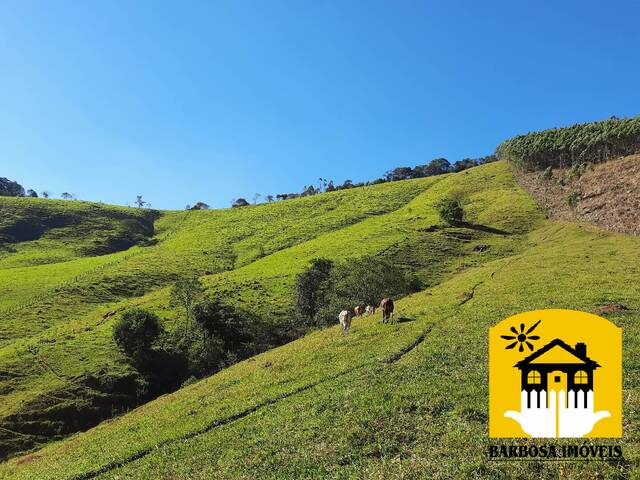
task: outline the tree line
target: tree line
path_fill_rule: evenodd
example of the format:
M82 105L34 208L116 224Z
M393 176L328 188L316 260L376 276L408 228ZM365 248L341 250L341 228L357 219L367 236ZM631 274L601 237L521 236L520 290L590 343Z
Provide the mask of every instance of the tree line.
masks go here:
M437 158L426 164L413 167L397 167L386 172L382 177L370 181L354 183L350 178L346 180L341 184L337 184L332 180L320 177L317 184L305 185L301 192L283 193L273 195L269 194L264 196L258 192L254 194L251 202L244 198L232 199L231 204L233 208L255 205L263 198L263 203L268 203L310 196L325 192L337 191L389 182L427 177L460 171L497 160L495 154L483 157L475 158L467 158L451 163L445 158ZM0 177L0 196L5 196L41 198L50 198L52 194L46 189L39 194L33 189L26 189L16 181L12 181L4 177ZM205 202L199 201L192 205L187 203L185 210L207 210L211 207ZM152 204L143 199L143 195L137 195L133 204L139 208L151 208ZM64 192L59 197L66 200L73 200L78 199L74 193Z
M0 177L0 196L43 198L47 199L51 197L51 192L47 190L41 191L39 195L36 190L30 188L26 189L16 181L13 181L5 177ZM63 199L68 200L76 199L76 195L68 192L63 192L59 197Z
M434 176L455 172L460 172L467 169L498 160L494 154L477 158L466 158L452 163L445 158L437 158L426 164L409 167L397 167L386 172L382 177L370 181L354 183L350 178L346 180L341 184L336 184L331 180L320 177L317 184L305 185L301 192L285 193L264 196L265 203L269 203L291 199L310 196L320 193L342 190L390 182ZM262 195L256 192L251 202L244 198L232 199L231 206L235 208L257 204ZM208 209L208 205L204 204L205 208L192 207L188 204L186 209Z
M508 160L520 167L530 170L542 170L550 167L555 168L565 168L586 163L599 163L618 157L640 152L640 116L620 119L614 116L607 120L602 121L578 124L568 127L551 129L520 135L505 141L499 145L496 151L498 158Z

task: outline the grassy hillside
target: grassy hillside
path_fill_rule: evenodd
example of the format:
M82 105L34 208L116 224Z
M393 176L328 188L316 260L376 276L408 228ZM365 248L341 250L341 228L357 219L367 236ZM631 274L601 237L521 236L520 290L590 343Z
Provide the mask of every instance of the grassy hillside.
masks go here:
M0 311L0 387L3 397L0 408L0 449L5 455L89 426L136 402L138 397L136 375L111 340L111 330L115 317L112 313L137 304L153 307L170 323L177 313L168 304L167 287L180 276L214 274L249 264L254 260L323 234L396 210L437 182L434 178L344 191L270 205L218 211L186 212L163 212L155 224L156 235L143 246L134 246L125 251L97 257L81 257L73 244L85 242L85 236L74 234L65 242L76 254L62 262L38 266L38 259L57 252L64 227L51 228L38 239L12 243L0 278L5 308ZM23 265L31 255L34 265L17 267L12 255L22 256ZM77 210L96 207L75 201L69 208ZM66 202L52 202L50 217ZM13 207L22 200L7 199L6 204ZM39 201L38 208L47 208L47 201ZM123 209L133 215L140 215L138 210ZM240 288L251 291L251 284ZM39 242L39 248L32 247L34 241ZM106 213L103 222L111 221Z
M85 478L443 478L477 477L582 478L624 478L638 473L639 360L637 355L640 270L635 260L640 254L639 239L561 223L545 222L526 236L526 248L514 255L469 268L437 286L398 302L397 309L402 321L392 326L379 324L379 317L356 321L351 334L344 336L335 328L324 330L236 365L205 380L157 400L115 420L24 457L14 459L0 467L0 473L8 478L40 479ZM502 318L528 308L561 307L591 311L611 302L625 303L631 310L607 315L625 331L623 395L625 460L617 463L586 462L557 465L550 463L487 463L484 458L487 430L487 328ZM467 295L475 286L475 295L466 302Z
M77 201L48 200L25 197L0 197L0 268L22 267L42 264L59 263L83 257L102 255L125 250L136 244L145 243L154 233L153 221L158 215L157 211L134 209Z
M591 463L562 465L562 478L626 477L638 468L638 330L640 241L636 238L543 219L542 213L520 188L506 162L497 162L456 174L331 193L270 205L212 212L164 212L155 224L157 244L99 257L76 258L73 262L110 260L35 304L48 313L42 320L30 305L4 329L8 338L0 349L1 427L5 449L23 449L89 426L69 421L118 405L119 396L135 396L135 374L110 339L115 312L139 304L160 313L169 329L178 313L169 306L166 285L189 270L202 275L209 294L255 313L275 325L285 325L292 304L294 277L316 256L339 260L371 255L389 259L416 273L428 289L397 302L398 324L381 325L378 317L355 320L351 334L344 336L335 327L314 332L298 340L236 364L204 380L157 399L109 422L0 465L0 477L32 479L129 478L361 478L558 477L558 466L553 464L487 463L484 459L487 430L486 329L504 317L528 309L553 306L591 311L611 303L625 304L629 310L607 315L624 329L624 460L615 464ZM442 224L433 206L441 199L455 196L463 199L469 223L453 227Z
M134 305L143 305L158 312L170 328L177 312L169 306L166 285L188 271L202 274L211 295L257 314L272 325L286 325L293 300L293 284L296 273L304 269L310 259L320 256L337 259L376 254L399 262L422 277L424 283L429 286L461 270L509 254L521 248L522 235L541 219L533 203L515 184L506 164L498 163L459 174L330 193L271 205L211 212L165 212L156 223L158 244L102 257L111 259L103 268L90 270L74 282L52 289L53 294L5 317L0 329L5 335L5 346L0 349L0 387L4 393L0 411L0 443L8 454L87 427L136 401L136 375L110 338L115 315L110 314ZM433 207L441 197L457 194L466 200L470 225L443 229Z

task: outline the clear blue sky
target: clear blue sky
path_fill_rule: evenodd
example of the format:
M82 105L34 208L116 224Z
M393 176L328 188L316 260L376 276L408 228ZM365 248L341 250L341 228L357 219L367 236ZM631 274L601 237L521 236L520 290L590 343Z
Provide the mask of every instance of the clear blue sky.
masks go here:
M133 1L4 1L0 3L0 174L40 191L73 192L80 198L119 204L131 203L138 193L158 208L180 208L200 200L224 208L233 197L296 191L321 176L340 181L374 179L393 166L412 166L442 155L450 160L490 154L502 139L532 130L618 116L640 114L640 2L564 1L335 1Z

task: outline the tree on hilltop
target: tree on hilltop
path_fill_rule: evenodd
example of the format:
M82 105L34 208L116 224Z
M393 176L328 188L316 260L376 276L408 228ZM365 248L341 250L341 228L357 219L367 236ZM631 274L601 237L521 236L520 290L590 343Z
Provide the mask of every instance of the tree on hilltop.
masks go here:
M134 204L137 206L135 207L141 208L147 205L149 205L148 202L144 201L142 195L137 195Z
M9 179L4 177L0 177L0 196L10 196L21 197L25 195L25 191L23 187L18 182L9 180Z

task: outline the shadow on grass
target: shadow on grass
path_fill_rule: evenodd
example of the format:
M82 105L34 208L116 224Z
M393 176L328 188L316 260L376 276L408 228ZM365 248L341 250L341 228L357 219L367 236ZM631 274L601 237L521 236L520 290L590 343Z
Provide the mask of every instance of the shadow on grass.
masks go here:
M395 320L394 319L394 323L403 323L412 322L416 320L415 318L405 317L400 317Z
M476 224L465 222L456 222L452 224L454 226L466 228L487 233L497 234L504 235L512 235L512 232L510 232L492 227L483 225Z

